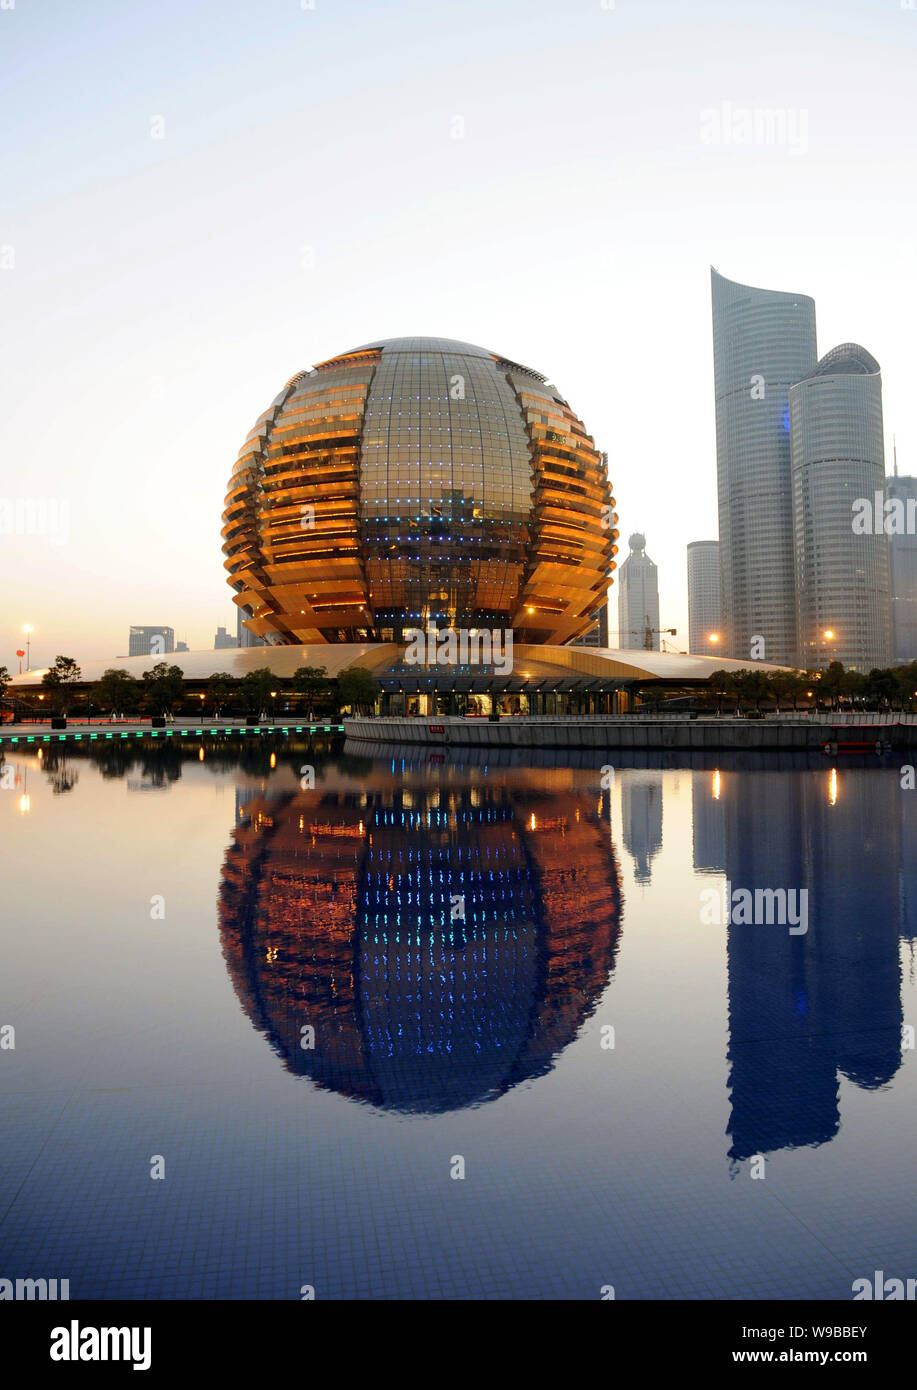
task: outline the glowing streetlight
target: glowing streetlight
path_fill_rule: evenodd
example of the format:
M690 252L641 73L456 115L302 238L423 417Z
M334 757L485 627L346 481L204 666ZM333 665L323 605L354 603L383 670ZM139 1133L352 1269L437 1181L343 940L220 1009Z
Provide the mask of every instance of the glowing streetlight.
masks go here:
M834 630L830 629L826 629L823 634L825 639L830 641L834 639L835 635Z
M708 637L708 641L712 644L716 645L720 640L720 634L716 632L711 632Z

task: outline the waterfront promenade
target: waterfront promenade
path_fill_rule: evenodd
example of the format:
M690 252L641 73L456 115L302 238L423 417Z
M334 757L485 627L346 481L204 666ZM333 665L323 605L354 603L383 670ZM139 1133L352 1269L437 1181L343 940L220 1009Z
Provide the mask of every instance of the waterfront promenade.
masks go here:
M148 719L112 723L108 721L68 721L66 729L53 729L48 721L11 723L0 726L0 747L75 742L98 742L147 738L160 740L207 735L236 735L240 736L338 734L344 729L342 724L330 721L294 722L284 719L248 724L245 718L194 719L178 719L156 728Z
M758 718L729 716L698 718L687 716L583 716L574 718L505 716L498 720L444 716L384 718L347 718L343 728L349 740L383 743L509 748L630 749L676 749L681 750L740 749L837 753L887 752L917 747L917 716L885 712L858 714L845 713L771 714Z

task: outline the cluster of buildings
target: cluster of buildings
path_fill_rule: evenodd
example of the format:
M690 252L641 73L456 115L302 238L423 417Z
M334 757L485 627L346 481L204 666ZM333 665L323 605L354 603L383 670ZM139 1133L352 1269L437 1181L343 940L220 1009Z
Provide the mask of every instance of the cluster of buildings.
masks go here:
M760 660L813 670L836 660L859 671L917 660L917 478L886 474L881 372L877 360L859 344L843 343L818 358L814 301L808 296L754 288L728 280L712 270L719 539L692 541L687 548L689 650L691 654ZM659 612L656 567L646 554L644 536L634 535L618 577L619 647L659 649Z
M367 344L296 375L251 431L232 473L224 516L224 554L237 609L236 631L218 628L213 650L294 644L401 643L414 627L511 628L520 643L661 652L672 629L661 627L657 571L642 533L634 532L621 567L607 463L559 392L540 373L470 344L410 337ZM712 290L719 536L687 545L690 655L812 669L836 660L858 671L917 660L917 478L885 475L881 370L866 348L847 342L818 357L814 301L808 296L743 286L712 271ZM129 635L131 656L186 650L169 627L134 627ZM599 597L616 570L617 624Z
M861 671L917 659L917 507L906 503L917 498L917 479L886 476L880 363L863 347L847 342L818 357L814 300L804 295L759 289L728 280L712 270L712 292L719 528L719 541L696 541L688 547L690 651L815 669L834 660Z
M183 641L176 642L173 628L165 625L145 626L134 625L130 627L128 656L165 655L189 651L188 645ZM241 611L237 609L237 628L235 636L224 626L217 627L212 650L237 649L264 645L263 639L250 632L243 624Z

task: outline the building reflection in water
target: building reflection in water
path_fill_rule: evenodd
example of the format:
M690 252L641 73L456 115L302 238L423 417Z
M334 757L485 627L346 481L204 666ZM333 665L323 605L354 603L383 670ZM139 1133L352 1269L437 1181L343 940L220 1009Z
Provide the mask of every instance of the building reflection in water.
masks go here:
M639 884L649 883L651 879L652 862L662 846L663 818L663 777L661 771L628 770L621 779L621 808L624 845L634 861L634 877Z
M440 769L394 770L377 766L353 788L240 796L237 823L225 860L219 901L223 951L238 997L255 1026L264 1033L288 1069L353 1098L402 1112L435 1113L477 1104L547 1071L593 1010L613 971L620 933L621 893L604 805L574 794L569 773L517 770L495 783L474 770L454 777Z
M902 834L912 834L896 769L865 775L825 767L824 771L758 771L753 779L694 772L694 869L708 872L721 864L733 888L808 888L808 932L792 937L784 926L731 924L728 929L730 1158L737 1162L757 1153L829 1141L840 1127L839 1076L869 1091L887 1084L901 1065L902 1027L900 939L914 936L914 876L902 853Z

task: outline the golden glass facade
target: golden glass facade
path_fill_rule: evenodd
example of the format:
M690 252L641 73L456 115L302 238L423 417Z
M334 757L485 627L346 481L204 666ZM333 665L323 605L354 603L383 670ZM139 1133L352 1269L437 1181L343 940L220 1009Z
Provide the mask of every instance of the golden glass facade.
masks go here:
M252 631L274 644L401 640L405 627L513 627L519 641L561 643L586 632L604 598L617 551L614 506L602 455L559 393L539 374L472 345L439 338L402 338L371 344L331 359L293 378L253 427L238 457L227 493L223 532L228 579Z

